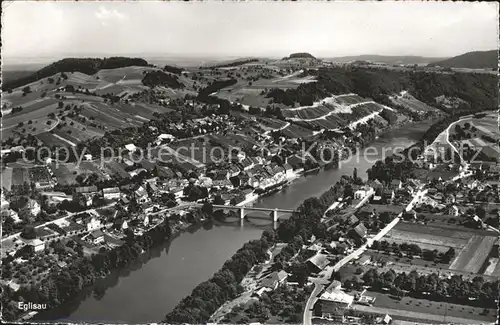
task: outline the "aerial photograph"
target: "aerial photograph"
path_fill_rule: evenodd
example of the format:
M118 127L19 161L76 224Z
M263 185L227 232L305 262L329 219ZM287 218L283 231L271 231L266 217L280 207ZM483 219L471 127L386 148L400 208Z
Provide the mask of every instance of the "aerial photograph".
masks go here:
M415 325L420 324L496 324L499 305L500 269L500 202L499 3L478 2L252 1L2 1L1 41L1 242L1 322L21 324L351 324Z

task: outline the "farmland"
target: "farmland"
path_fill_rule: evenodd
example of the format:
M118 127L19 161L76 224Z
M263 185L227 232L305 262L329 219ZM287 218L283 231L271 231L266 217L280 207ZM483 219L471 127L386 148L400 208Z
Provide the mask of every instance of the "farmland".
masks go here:
M8 168L3 168L1 172L1 187L9 191L11 189L13 172L13 168L7 167Z
M463 270L470 272L476 273L480 270L489 254L497 238L492 236L487 237L483 236L474 235L458 254L454 261L450 264L450 269L454 269Z
M412 95L405 91L404 91L399 94L391 97L390 98L390 99L394 104L402 106L415 112L422 112L433 111L437 110L437 109L426 104L418 100L412 96Z
M473 323L491 322L491 315L495 315L495 310L490 309L487 315L483 314L484 308L474 307L456 304L430 301L428 300L405 297L400 300L394 299L384 294L368 291L366 295L376 297L373 307L358 305L353 306L355 310L360 310L384 313L389 313L397 318L399 316L443 322Z
M50 168L54 175L57 179L59 184L64 185L73 185L78 184L75 178L79 175L85 175L96 174L99 180L105 180L106 178L105 174L101 171L96 163L92 162L82 161L78 166L76 163L54 164L56 163L50 165Z
M418 245L421 249L436 250L444 254L451 246L456 252L455 258L447 268L451 271L465 272L471 274L482 272L483 267L497 239L492 233L484 230L464 229L458 229L453 225L427 225L424 227L418 224L406 223L398 223L386 236L386 240L389 242L412 244ZM425 268L421 272L426 273ZM492 273L495 268L493 265ZM403 270L405 266L401 266Z
M350 124L357 123L369 118L375 118L375 114L383 110L385 107L368 99L365 99L355 94L346 94L329 97L315 103L311 106L304 106L286 109L282 109L283 116L287 119L292 121L305 123L314 129L334 129L343 127Z
M294 124L292 124L280 132L284 135L282 136L288 137L293 139L300 138L305 138L309 137L313 135L313 131L304 127Z
M469 233L442 227L427 225L425 228L418 224L400 223L393 228L387 235L387 241L402 241L408 243L413 243L419 245L426 245L430 248L437 249L441 251L446 250L450 247L457 249L462 249L473 236L473 233Z
M260 123L260 126L266 131L271 131L281 129L288 125L287 124L287 123L283 121L278 119L268 118L261 117L256 120Z
M29 176L29 172L27 168L19 168L17 167L13 169L12 176L12 186L17 186L25 184L23 183L28 183L29 185L30 180Z

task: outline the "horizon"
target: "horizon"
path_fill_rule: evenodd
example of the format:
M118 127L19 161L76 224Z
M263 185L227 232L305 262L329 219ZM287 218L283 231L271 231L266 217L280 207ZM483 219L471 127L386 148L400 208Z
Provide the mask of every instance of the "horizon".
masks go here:
M197 3L119 2L115 3L65 2L26 2L3 3L4 21L2 32L4 63L11 64L19 60L33 59L50 61L70 57L94 57L127 56L164 58L205 59L225 59L246 57L279 58L298 52L307 52L319 58L329 58L368 55L393 56L413 56L437 58L447 58L474 51L498 50L498 25L497 21L498 5L487 3L416 3L353 3L344 2L324 3L303 2L287 3L269 3L251 2L235 3L201 2ZM407 14L412 16L411 20L405 19Z
M212 56L196 55L192 55L186 56L155 53L147 53L143 54L137 53L119 53L115 54L107 53L88 53L90 54L70 55L65 55L49 57L31 56L12 58L3 58L2 65L6 68L13 66L28 65L43 65L50 64L57 61L69 58L98 58L121 57L133 57L145 59L150 64L150 60L170 62L191 63L196 64L205 62L217 62L250 58L265 59L280 59L293 53L291 53L281 56L256 56L249 55L245 56L229 55ZM429 58L442 60L473 52L481 52L498 51L496 48L489 50L484 50L472 51L464 53L460 53L452 56L436 57L411 54L376 54L372 53L337 56L318 56L306 51L302 51L310 54L319 59L332 59L353 58L367 56L377 56L382 58L401 57Z

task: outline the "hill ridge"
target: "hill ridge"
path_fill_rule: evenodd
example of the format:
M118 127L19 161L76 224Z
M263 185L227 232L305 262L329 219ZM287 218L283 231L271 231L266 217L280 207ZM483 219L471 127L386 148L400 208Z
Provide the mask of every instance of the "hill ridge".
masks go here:
M471 69L492 68L498 68L498 50L490 50L488 51L474 51L465 53L448 59L432 63L427 66L438 66L446 68L467 68Z

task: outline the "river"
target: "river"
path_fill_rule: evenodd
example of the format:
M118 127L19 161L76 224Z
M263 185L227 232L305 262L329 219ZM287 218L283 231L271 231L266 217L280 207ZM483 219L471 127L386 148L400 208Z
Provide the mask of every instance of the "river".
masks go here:
M37 315L35 320L67 322L112 323L147 323L161 321L167 313L171 311L181 299L187 296L200 283L208 279L247 241L259 238L263 230L272 225L272 221L251 217L242 224L239 219L227 220L223 223L218 222L190 229L164 245L153 249L123 270L114 273L97 285L95 290L90 289L71 301L62 305L58 308ZM328 169L298 179L282 191L259 199L253 206L288 208L295 208L305 199L322 194L344 175L352 175L354 168L358 169L358 176L366 179L366 171L375 161L381 157L383 148L396 147L404 148L418 141L429 126L429 122L420 122L386 133L369 146L371 154L368 158L358 154L343 162L338 169Z

